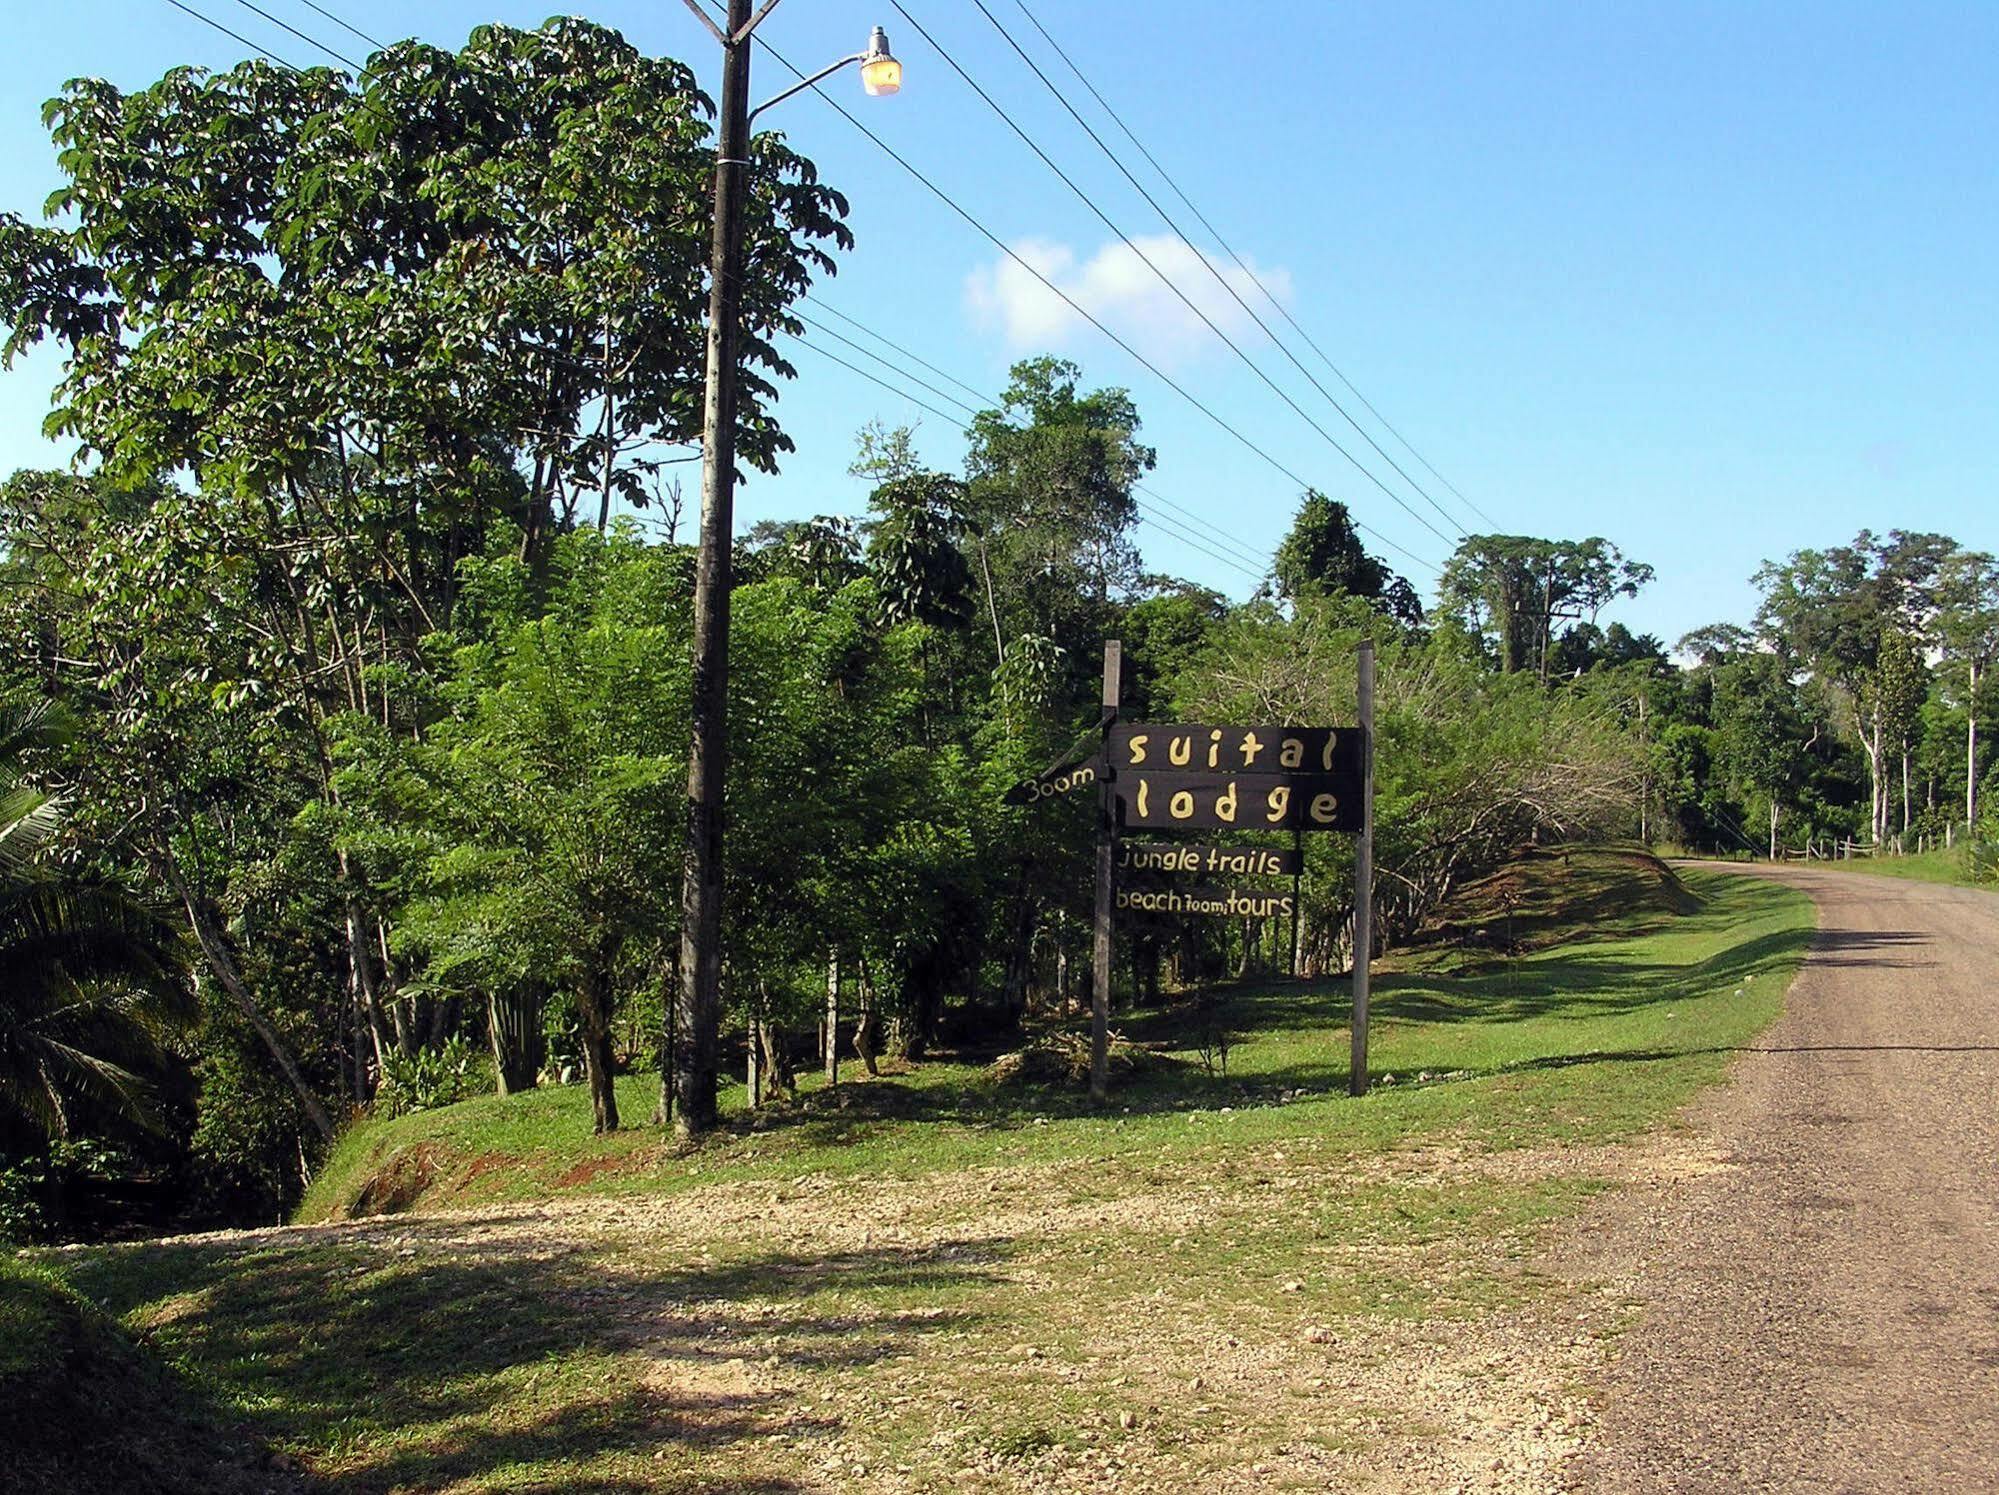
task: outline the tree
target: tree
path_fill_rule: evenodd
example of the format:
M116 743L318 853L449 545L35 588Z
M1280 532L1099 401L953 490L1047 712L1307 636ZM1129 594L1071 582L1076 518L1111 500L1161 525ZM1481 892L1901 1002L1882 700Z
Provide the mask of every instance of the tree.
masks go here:
M1606 629L1600 629L1594 623L1582 622L1567 629L1556 642L1550 664L1550 675L1579 675L1600 667L1614 669L1640 663L1663 668L1667 659L1661 641L1650 634L1633 634L1624 624L1614 622Z
M1469 630L1496 645L1501 669L1509 673L1535 666L1544 684L1548 679L1555 624L1561 620L1586 620L1593 624L1604 606L1619 597L1631 597L1653 578L1653 567L1625 559L1617 547L1598 536L1579 541L1554 541L1525 536L1483 535L1464 538L1446 565L1439 582L1440 607Z
M163 1067L165 1037L190 1022L193 1003L168 926L155 910L114 883L58 870L36 856L59 835L63 806L24 782L21 760L31 747L48 744L56 734L47 710L0 706L0 1137L21 1126L50 1138L69 1138L80 1108L148 1124L154 1119L147 1074Z
M1726 622L1717 622L1692 630L1680 638L1675 646L1676 652L1693 657L1698 665L1711 668L1753 647L1757 638L1753 631L1740 625Z
M1413 626L1423 622L1423 610L1412 586L1383 563L1366 552L1345 504L1308 490L1289 531L1274 555L1271 577L1277 596L1287 603L1305 596L1342 592L1377 603L1386 614Z
M1912 818L1910 765L1913 748L1920 740L1922 707L1929 694L1930 674L1917 639L1901 628L1892 628L1884 634L1869 691L1884 740L1899 754L1902 785L1902 831L1908 831Z
M11 329L5 355L52 339L68 359L50 427L77 438L115 480L189 470L204 482L341 511L358 483L398 485L382 498L383 545L428 514L477 534L496 503L520 519L529 552L592 501L601 529L614 494L642 503L649 451L699 438L707 206L713 167L707 101L684 64L646 58L610 29L561 17L534 31L482 26L456 54L411 41L378 52L361 84L325 68L296 73L257 60L217 74L181 67L131 95L97 79L74 82L46 110L69 182L50 199L62 223L42 229L0 218L0 317ZM792 372L769 339L795 327L787 307L848 240L844 202L774 136L758 136L747 232L741 447L747 462L768 470L789 444L771 418L772 378ZM504 477L525 472L525 491L508 502Z
M1806 734L1794 684L1775 655L1750 652L1717 669L1713 701L1715 743L1722 766L1736 781L1766 798L1768 815L1768 854L1773 861L1779 855L1779 822L1785 803L1799 791L1805 771Z
M390 921L393 873L327 830L345 811L331 756L349 713L419 736L429 724L410 711L436 666L425 640L456 625L463 568L503 532L518 545L528 597L544 585L558 535L646 499L646 479L700 432L712 152L708 102L683 64L645 58L614 32L573 18L529 30L481 27L457 53L407 42L377 53L362 81L250 62L216 75L183 68L130 95L97 80L74 83L47 110L68 182L52 199L53 227L0 219L0 310L9 358L40 342L59 344L67 370L49 423L97 461L104 489L146 493L126 528L75 525L76 550L44 576L65 610L60 690L114 700L124 731L103 733L142 857L188 913L208 974L235 997L324 1136L332 1131L311 1072L263 1015L235 908L276 886L287 932L313 942L335 910L354 1021L353 1088L365 1095L363 1048L424 1042L414 1015L443 1010L402 983ZM775 135L751 144L738 451L767 471L790 446L771 413L791 303L849 242L844 201ZM318 1038L337 1054L346 1023L314 1011ZM293 854L238 858L246 843Z
M1883 676L1884 647L1888 650L1889 672L1902 671L1906 653L1894 641L1905 638L1912 650L1931 637L1939 611L1938 580L1946 557L1957 548L1946 536L1895 531L1882 538L1863 530L1850 545L1796 551L1782 564L1767 562L1751 578L1763 593L1755 627L1766 644L1834 686L1843 699L1853 733L1865 750L1871 786L1870 834L1877 843L1887 838L1890 802L1887 771L1891 711L1907 712L1907 693L1900 680Z
M969 625L973 611L971 570L960 547L964 531L965 485L943 474L916 472L889 479L876 488L868 503L876 519L866 558L879 592L882 622L890 626L913 622L953 631Z
M1968 824L1976 823L1978 810L1978 733L1979 687L1999 653L1999 566L1990 554L1958 550L1940 567L1938 629L1946 659L1964 672L1966 798L1964 815Z
M1016 364L1000 408L977 413L968 432L966 518L993 581L996 630L1002 641L1029 634L1046 637L1082 660L1111 617L1112 596L1130 593L1142 574L1128 533L1138 518L1132 487L1154 465L1154 452L1137 441L1138 415L1129 394L1116 388L1079 395L1080 368L1066 361L1043 357Z

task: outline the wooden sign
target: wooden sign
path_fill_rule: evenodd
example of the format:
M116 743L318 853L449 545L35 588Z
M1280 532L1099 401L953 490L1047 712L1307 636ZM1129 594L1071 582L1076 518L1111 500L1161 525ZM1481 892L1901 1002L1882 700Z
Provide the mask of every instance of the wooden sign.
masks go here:
M1362 827L1360 783L1344 774L1242 775L1176 771L1162 772L1126 769L1112 783L1120 827L1128 829L1239 829L1325 831L1356 831Z
M1097 785L1101 776L1101 759L1072 765L1058 764L1034 779L1021 781L1002 796L1002 803L1013 805L1028 804Z
M1357 798L1364 765L1365 734L1358 729L1337 727L1219 726L1189 724L1120 722L1111 727L1105 757L1113 778L1131 771L1202 773L1243 776L1312 774L1344 779L1345 792Z
M1291 892L1200 886L1195 887L1118 888L1114 899L1116 911L1143 914L1191 916L1288 918L1296 904Z
M1262 846L1229 846L1171 843L1119 842L1117 849L1116 867L1122 877L1133 874L1185 874L1207 876L1295 876L1300 872L1301 854L1297 849Z

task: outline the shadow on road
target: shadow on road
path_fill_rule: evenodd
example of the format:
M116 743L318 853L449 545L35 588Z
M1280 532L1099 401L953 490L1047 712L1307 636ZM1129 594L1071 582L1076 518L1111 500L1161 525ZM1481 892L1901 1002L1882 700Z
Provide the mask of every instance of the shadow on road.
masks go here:
M1934 967L1935 961L1891 957L1883 952L1924 947L1931 943L1929 935L1911 930L1855 930L1821 929L1816 932L1811 945L1812 958L1822 965L1898 969L1918 969Z

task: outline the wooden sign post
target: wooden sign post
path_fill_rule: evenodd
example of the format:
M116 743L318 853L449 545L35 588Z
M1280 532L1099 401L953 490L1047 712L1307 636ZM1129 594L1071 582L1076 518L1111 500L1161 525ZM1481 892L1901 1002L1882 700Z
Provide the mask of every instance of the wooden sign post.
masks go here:
M1368 1088L1368 1009L1371 959L1374 805L1373 765L1374 751L1374 642L1363 639L1358 646L1358 708L1362 740L1361 822L1356 853L1350 1071L1349 1089L1352 1096L1363 1096Z
M1101 1103L1108 1100L1108 1032L1113 954L1114 885L1117 826L1115 788L1106 775L1100 781L1093 941L1090 1088L1092 1100ZM1119 708L1122 679L1121 641L1111 640L1105 643L1102 703L1106 724L1112 723Z
M1089 1092L1097 1103L1108 1100L1108 1042L1115 917L1121 902L1146 918L1167 914L1291 919L1292 970L1298 970L1303 832L1356 833L1351 1094L1367 1092L1368 997L1372 939L1374 651L1371 641L1360 642L1358 660L1359 727L1229 726L1119 721L1123 647L1115 639L1105 643L1100 754L1091 762L1082 743L1041 775L1009 791L1005 802L1023 804L1095 784L1098 792ZM1121 887L1118 836L1123 829L1293 832L1292 848L1148 843L1132 846ZM1245 886L1161 884L1174 873L1293 877L1290 897Z

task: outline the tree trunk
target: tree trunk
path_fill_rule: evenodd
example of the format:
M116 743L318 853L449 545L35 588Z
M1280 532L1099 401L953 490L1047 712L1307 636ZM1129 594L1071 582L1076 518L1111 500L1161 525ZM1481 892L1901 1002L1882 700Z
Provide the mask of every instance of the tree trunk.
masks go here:
M824 1075L828 1088L836 1088L838 1082L839 1048L838 1042L840 978L838 952L833 950L828 956L824 1043L823 1048Z
M1877 706L1871 734L1863 733L1870 778L1870 835L1877 845L1885 838L1887 794L1884 770L1884 743L1879 711Z
M1977 692L1979 673L1976 660L1969 663L1967 702L1967 784L1966 809L1968 825L1976 822L1977 813L1977 734L1976 730Z
M497 1094L503 1097L535 1088L544 1055L544 1042L541 1026L541 993L531 990L519 990L506 993L492 992L488 1002L489 1039L494 1059Z
M618 1130L619 1118L615 1090L614 1062L606 995L600 978L592 973L579 984L576 995L582 1053L586 1077L592 1100L594 1131L599 1135Z
M860 968L859 1015L853 1038L854 1051L870 1077L878 1075L877 1055L879 1040L879 1022L874 990L865 956L862 956Z
M1776 798L1773 794L1770 804L1769 825L1769 859L1774 862L1778 859L1778 838L1779 806Z
M774 1096L780 1094L789 1096L795 1093L795 1080L779 1026L767 1020L759 1020L754 1024L753 1034L761 1053L763 1070L768 1091Z
M323 1142L331 1143L336 1132L322 1104L307 1084L294 1057L245 985L222 937L176 874L170 874L170 879L180 897L197 944L212 975L248 1021L299 1098L303 1111Z
M1004 964L1003 1016L1008 1024L1017 1026L1025 1016L1027 1005L1027 989L1032 970L1036 915L1035 899L1023 892L1017 899L1012 919L1013 931Z

